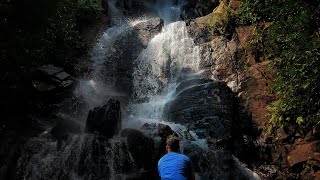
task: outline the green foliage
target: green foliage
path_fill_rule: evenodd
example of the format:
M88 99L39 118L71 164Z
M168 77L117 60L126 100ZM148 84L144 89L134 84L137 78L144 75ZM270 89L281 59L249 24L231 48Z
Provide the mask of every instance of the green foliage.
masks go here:
M61 0L56 2L55 6L51 6L49 7L52 12L44 21L45 27L42 29L32 26L33 31L27 30L22 26L17 38L19 42L21 50L25 52L24 64L28 64L32 63L37 64L50 63L64 65L72 55L85 50L86 46L85 42L82 39L80 32L82 26L84 25L86 16L90 15L102 10L100 2L96 0ZM40 13L36 16L40 16L44 13ZM31 19L36 17L31 16Z
M278 0L242 0L240 3L240 24L252 24L257 23L261 21L271 21L273 16L276 14L278 14L277 9L278 11L277 6L278 6L282 3Z
M286 122L288 122L299 125L302 127L310 127L316 123L320 122L320 101L319 97L320 89L320 41L317 33L320 27L320 5L319 1L315 1L311 2L302 0L284 0L280 1L270 0L259 1L255 0L244 0L241 5L241 22L244 24L258 23L266 21L272 21L272 24L267 33L267 38L265 42L264 54L267 58L272 60L272 67L277 70L277 76L275 85L273 91L278 95L278 100L272 103L268 109L270 113L271 123L271 127L281 127Z

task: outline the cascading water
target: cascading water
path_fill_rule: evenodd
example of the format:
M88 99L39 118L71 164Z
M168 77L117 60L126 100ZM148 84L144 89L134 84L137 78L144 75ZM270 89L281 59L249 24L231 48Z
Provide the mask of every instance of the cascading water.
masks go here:
M130 118L141 121L140 123L136 121L132 122L128 122L137 126L141 126L141 123L152 122L158 122L164 120L162 116L164 105L171 99L177 85L183 78L182 77L186 72L193 73L197 73L200 59L199 52L199 47L195 46L194 42L188 35L185 22L179 21L167 25L162 32L152 39L148 46L139 56L135 61L136 67L133 74L134 78L133 82L134 86L134 92L133 97L137 100L146 100L146 102L140 103L132 103L129 108L133 114Z
M163 113L164 107L173 97L173 95L178 84L188 76L195 74L199 71L200 54L200 49L188 35L186 23L183 21L178 21L181 7L187 2L183 1L178 1L176 5L173 5L173 1L166 0L164 1L157 1L156 5L158 10L158 15L164 19L166 24L161 33L155 36L134 62L135 66L133 74L133 94L132 94L134 101L129 105L128 109L131 114L123 126L124 127L131 127L138 128L147 123L161 123L169 125L176 132L183 136L187 134L193 136L194 142L202 148L207 149L206 141L198 138L196 134L188 130L188 128L182 125L166 122Z
M155 13L163 19L165 26L159 34L155 36L133 62L132 79L132 100L126 108L130 115L123 122L122 127L140 129L144 123L162 123L168 125L183 138L183 141L189 141L206 151L208 147L206 140L199 138L195 132L190 131L188 127L178 124L167 122L164 115L164 106L176 96L175 91L180 82L199 72L200 50L188 35L186 23L182 21L178 21L181 7L185 4L187 0L179 0L174 3L170 0L157 0L155 4L146 3L157 11ZM20 178L27 179L129 179L141 170L134 164L136 163L129 150L127 142L121 137L117 136L111 139L91 134L74 134L69 136L59 150L57 141L46 132L26 143L26 154L19 160L18 173ZM112 57L118 55L119 51L115 49L115 43L120 40L126 41L135 26L141 20L128 20L116 6L117 0L108 0L112 27L107 29L99 39L91 53L92 67L92 73L86 78L79 80L79 85L75 92L75 96L86 104L73 116L84 125L89 110L95 107L103 105L109 98L123 96L115 88L117 82L116 65ZM218 153L213 157L219 157Z

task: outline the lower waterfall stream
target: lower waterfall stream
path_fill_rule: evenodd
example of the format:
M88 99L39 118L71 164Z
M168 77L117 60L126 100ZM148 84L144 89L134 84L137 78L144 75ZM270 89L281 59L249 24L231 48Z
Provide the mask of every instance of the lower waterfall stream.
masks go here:
M226 102L214 93L224 93L213 89L221 86L212 81L203 79L199 68L200 58L200 49L188 35L186 22L179 20L180 11L186 0L180 0L174 3L170 0L158 0L153 3L146 3L154 10L154 14L164 20L164 26L159 34L154 36L136 56L132 62L122 66L131 66L121 78L118 78L120 66L116 60L127 54L118 47L128 42L135 30L136 26L153 18L143 17L131 19L124 16L116 5L117 0L108 0L112 26L105 31L98 40L91 53L92 67L91 75L79 80L79 84L74 92L74 96L82 102L77 111L69 114L62 110L60 115L80 124L82 132L69 135L59 149L57 140L50 135L49 130L32 139L26 144L24 152L18 163L18 176L23 179L136 179L156 179L156 169L153 164L151 169L141 168L134 157L124 136L115 135L111 140L101 136L83 132L88 112L94 108L103 105L112 97L123 99L128 99L122 107L123 115L122 128L140 129L147 124L152 125L161 123L167 125L182 138L182 151L190 154L194 153L194 158L198 158L196 164L199 175L196 179L228 179L232 176L230 162L231 153L223 147L209 145L207 135L213 133L212 137L221 136L222 138L216 138L217 142L224 141L228 142L230 132L226 133L229 129L229 115L223 115L224 122L216 121L217 115L203 116L192 112L199 107L189 107L191 116L200 117L201 121L187 124L177 120L188 116L176 115L172 108L182 104L176 101L184 101L184 93L204 92L198 96L209 95L209 100L203 100L200 104L209 103L213 100ZM212 127L221 127L222 130L213 130L207 127L208 121L214 120L216 124ZM123 84L129 84L128 90L118 91ZM123 47L123 49L129 49L134 47ZM223 102L219 107L225 108ZM227 110L233 108L226 105ZM154 162L156 162L156 157L152 157ZM232 97L226 93L225 97ZM218 113L224 114L222 109ZM201 156L195 153L200 151ZM129 83L125 81L129 79Z

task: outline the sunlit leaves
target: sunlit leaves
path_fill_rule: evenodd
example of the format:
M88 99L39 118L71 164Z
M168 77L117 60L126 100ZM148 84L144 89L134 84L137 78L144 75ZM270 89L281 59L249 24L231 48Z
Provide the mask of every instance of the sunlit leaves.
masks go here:
M241 16L243 24L262 23L269 20L273 22L267 33L264 52L268 58L272 60L271 64L277 71L276 83L273 90L279 99L271 104L268 109L270 113L271 125L275 127L282 126L285 120L295 123L301 126L307 127L319 122L320 100L318 97L320 90L320 72L320 41L316 33L319 29L320 21L319 15L320 9L319 1L287 0L278 1L268 0L243 0L241 6Z

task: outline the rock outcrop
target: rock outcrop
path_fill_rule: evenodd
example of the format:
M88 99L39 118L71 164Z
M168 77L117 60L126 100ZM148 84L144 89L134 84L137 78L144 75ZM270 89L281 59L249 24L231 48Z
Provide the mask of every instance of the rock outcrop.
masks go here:
M202 0L190 0L183 8L183 10L180 16L184 20L188 20L193 19L204 16L212 12L213 9L218 5L219 5L219 0L212 0L208 1Z
M103 135L109 138L116 134L120 131L121 127L122 120L121 117L121 113L120 102L116 100L112 99L110 99L107 104L101 107L94 108L94 109L90 111L87 119L86 126L86 132L93 133L95 133Z
M123 14L127 16L134 17L140 17L144 15L154 15L154 6L156 3L156 1L154 0L147 1L143 0L118 0L116 3L117 8L122 11Z
M105 74L104 78L111 80L110 84L114 84L116 89L121 92L128 95L132 95L132 82L133 78L132 75L134 66L133 62L138 56L142 50L146 48L149 42L157 33L161 32L163 24L163 20L159 18L154 18L148 20L139 22L125 32L123 34L114 44L113 51L108 54L105 58L109 58L108 59L105 64L106 68L103 73Z
M167 114L167 118L168 120L189 126L190 128L203 129L207 130L207 137L217 138L224 139L228 140L231 136L231 129L234 113L234 95L230 89L223 83L210 81L202 79L195 81L197 80L192 79L192 80L182 82L177 89L180 90L182 86L190 85L184 88L184 90L177 94L175 98L170 102L166 105L164 114ZM190 82L197 82L200 84L194 83ZM206 135L202 136L206 137Z
M222 82L217 82L207 79L191 79L180 82L180 84L176 89L176 95L173 100L172 100L165 105L164 114L168 115L166 120L185 125L188 129L182 133L185 139L182 146L182 151L190 157L195 165L196 170L203 178L214 179L230 179L233 175L233 171L231 171L232 162L233 162L231 155L232 149L231 145L232 137L232 126L235 120L236 111L235 110L235 94Z
M137 24L133 27L136 32L137 30L138 37L143 44L144 46L148 45L149 41L156 35L160 32L161 32L162 28L164 25L164 21L160 18L156 17L158 18L149 19L151 20L141 22Z
M273 100L273 96L267 92L267 88L272 84L273 76L274 72L270 69L268 69L268 61L259 56L255 57L254 53L254 49L250 47L248 41L253 38L256 30L253 26L244 26L236 27L228 33L232 33L229 38L226 34L218 34L212 31L212 17L222 15L229 8L236 10L239 8L239 2L236 0L234 1L230 1L229 4L220 3L219 7L206 16L200 17L190 21L188 28L188 32L194 39L197 45L201 46L201 57L200 68L204 71L204 75L210 78L226 82L231 89L240 96L240 103L252 113L252 117L259 127L263 127L268 121L265 116L266 112L266 106Z
M138 169L142 168L145 170L150 172L153 168L154 146L153 140L142 133L141 131L127 128L121 131L120 136L121 137L125 138L126 143L128 150L131 154L133 160Z
M48 92L61 91L66 89L72 87L74 81L70 74L66 73L61 67L57 67L52 65L46 65L36 69L38 70L34 73L33 80L33 86L36 91L41 93Z
M235 145L244 144L239 149L245 146L249 149L243 151L236 156L243 161L252 165L262 179L315 179L319 178L319 135L316 127L308 133L300 131L302 128L292 127L285 122L284 128L277 129L271 134L264 131L268 126L269 120L267 108L276 97L268 90L274 83L276 72L270 66L270 61L263 56L261 50L265 44L261 43L266 37L264 33L257 33L259 29L266 32L273 23L267 22L254 26L246 26L230 21L225 21L222 28L232 27L226 32L222 33L217 32L212 23L212 19L220 15L226 14L227 10L238 13L240 2L239 0L232 0L225 2L221 1L221 4L211 13L206 16L197 18L192 20L188 23L189 33L194 39L197 45L201 47L201 56L200 69L204 71L203 75L210 78L225 82L238 96L238 122L233 130L237 129L240 133L236 138L242 139ZM245 123L249 121L253 123Z

